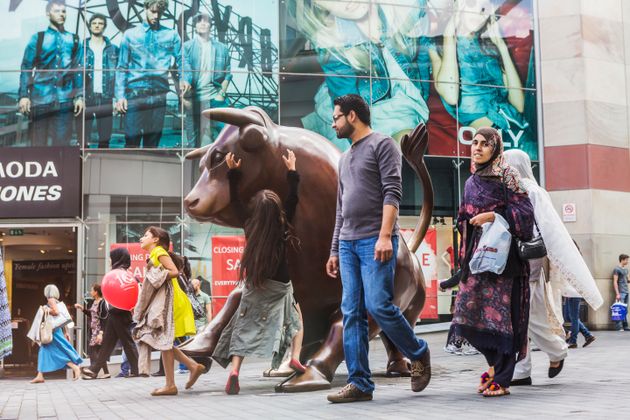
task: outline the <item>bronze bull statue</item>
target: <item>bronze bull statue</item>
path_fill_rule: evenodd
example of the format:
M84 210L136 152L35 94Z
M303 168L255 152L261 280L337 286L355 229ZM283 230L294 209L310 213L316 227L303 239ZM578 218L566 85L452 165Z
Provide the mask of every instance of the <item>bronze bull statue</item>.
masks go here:
M328 258L335 221L339 150L323 137L305 129L277 125L259 108L249 107L244 109L224 108L203 111L205 117L228 124L213 144L187 154L188 159L201 158L200 167L201 177L185 199L186 210L194 219L232 227L242 227L231 207L225 155L230 151L245 162L239 194L245 203L257 192L264 189L274 190L281 198L287 195L286 168L281 157L289 148L295 152L301 180L299 188L299 202L293 222L296 235L300 241L300 250L288 249L288 262L296 299L300 304L303 315L305 335L301 360L307 360L307 372L290 377L275 388L279 392L297 392L328 389L338 366L344 358L342 342L341 281L327 277L325 265ZM423 124L401 140L403 155L421 179L424 190L423 208L409 246L402 240L398 250L395 283L395 302L411 325L415 324L425 300L425 283L420 265L414 253L425 235L430 220L433 204L433 191L429 175L423 159L429 137ZM182 345L181 349L190 356L211 356L222 331L238 308L241 293L238 289L229 296L224 307L201 333ZM380 334L388 355L387 374L409 376L409 363L387 337ZM379 333L379 327L370 319L370 339Z

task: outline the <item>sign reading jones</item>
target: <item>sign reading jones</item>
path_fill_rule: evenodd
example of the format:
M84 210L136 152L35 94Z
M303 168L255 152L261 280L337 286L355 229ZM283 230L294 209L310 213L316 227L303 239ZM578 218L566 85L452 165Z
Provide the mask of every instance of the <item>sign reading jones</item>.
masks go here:
M79 149L75 147L34 147L30 148L4 148L0 154L0 218L47 217L74 217L80 215L80 203L81 163Z

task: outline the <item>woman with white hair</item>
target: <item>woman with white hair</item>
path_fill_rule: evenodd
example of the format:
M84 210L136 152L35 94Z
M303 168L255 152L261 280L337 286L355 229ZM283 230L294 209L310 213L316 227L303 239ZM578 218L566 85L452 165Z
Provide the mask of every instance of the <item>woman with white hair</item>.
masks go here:
M41 306L30 330L27 336L40 345L38 356L38 374L30 383L44 383L44 373L59 370L67 366L73 370L75 380L79 379L81 373L78 365L82 363L82 359L69 341L70 338L66 329L66 325L72 321L64 303L60 301L60 293L58 288L53 284L48 284L44 290L44 294L47 299L47 305ZM46 344L42 343L39 329L44 313L53 318L53 328L52 341Z
M539 186L533 174L530 157L524 152L516 149L504 152L505 162L518 172L534 209L536 225L545 244L549 263L549 279L546 278L543 268L543 259L530 260L530 315L528 332L531 339L542 351L548 354L550 361L548 375L551 379L561 372L567 354L567 344L562 326L563 320L562 315L560 290L565 289L569 286L576 290L594 310L603 304L603 299L587 266L555 209L547 191ZM531 385L531 360L528 352L527 357L517 364L511 385Z

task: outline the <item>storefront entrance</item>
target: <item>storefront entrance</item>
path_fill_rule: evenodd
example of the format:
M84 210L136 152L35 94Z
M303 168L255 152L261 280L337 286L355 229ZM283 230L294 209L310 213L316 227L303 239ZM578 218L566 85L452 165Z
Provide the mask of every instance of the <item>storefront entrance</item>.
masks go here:
M74 316L72 305L77 301L78 226L44 226L38 227L33 225L11 226L2 225L0 229L0 244L2 251L9 301L11 309L13 337L13 354L4 360L4 377L34 376L36 372L38 347L26 335L39 306L45 304L44 289L47 284L55 284L60 292L60 298L68 307ZM59 376L64 376L65 372L59 372ZM56 376L54 373L46 376Z

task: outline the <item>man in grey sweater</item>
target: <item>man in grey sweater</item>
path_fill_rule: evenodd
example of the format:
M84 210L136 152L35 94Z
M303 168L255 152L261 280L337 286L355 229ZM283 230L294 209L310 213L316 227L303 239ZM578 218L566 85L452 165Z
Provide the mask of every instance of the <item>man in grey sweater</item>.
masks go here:
M372 131L370 125L370 111L366 102L358 95L350 94L335 99L332 126L339 138L350 138L353 144L342 156L339 163L339 178L336 221L330 256L326 268L328 276L336 278L340 272L343 288L341 309L343 316L344 351L348 373L348 384L338 392L328 396L328 400L335 403L371 400L374 388L368 361L368 313L402 353L412 361L411 376L411 389L416 392L422 391L430 381L430 356L427 342L416 337L413 330L397 306L393 304L393 284L395 271L399 229L397 222L399 205L402 195L401 171L402 161L400 149L392 138Z

